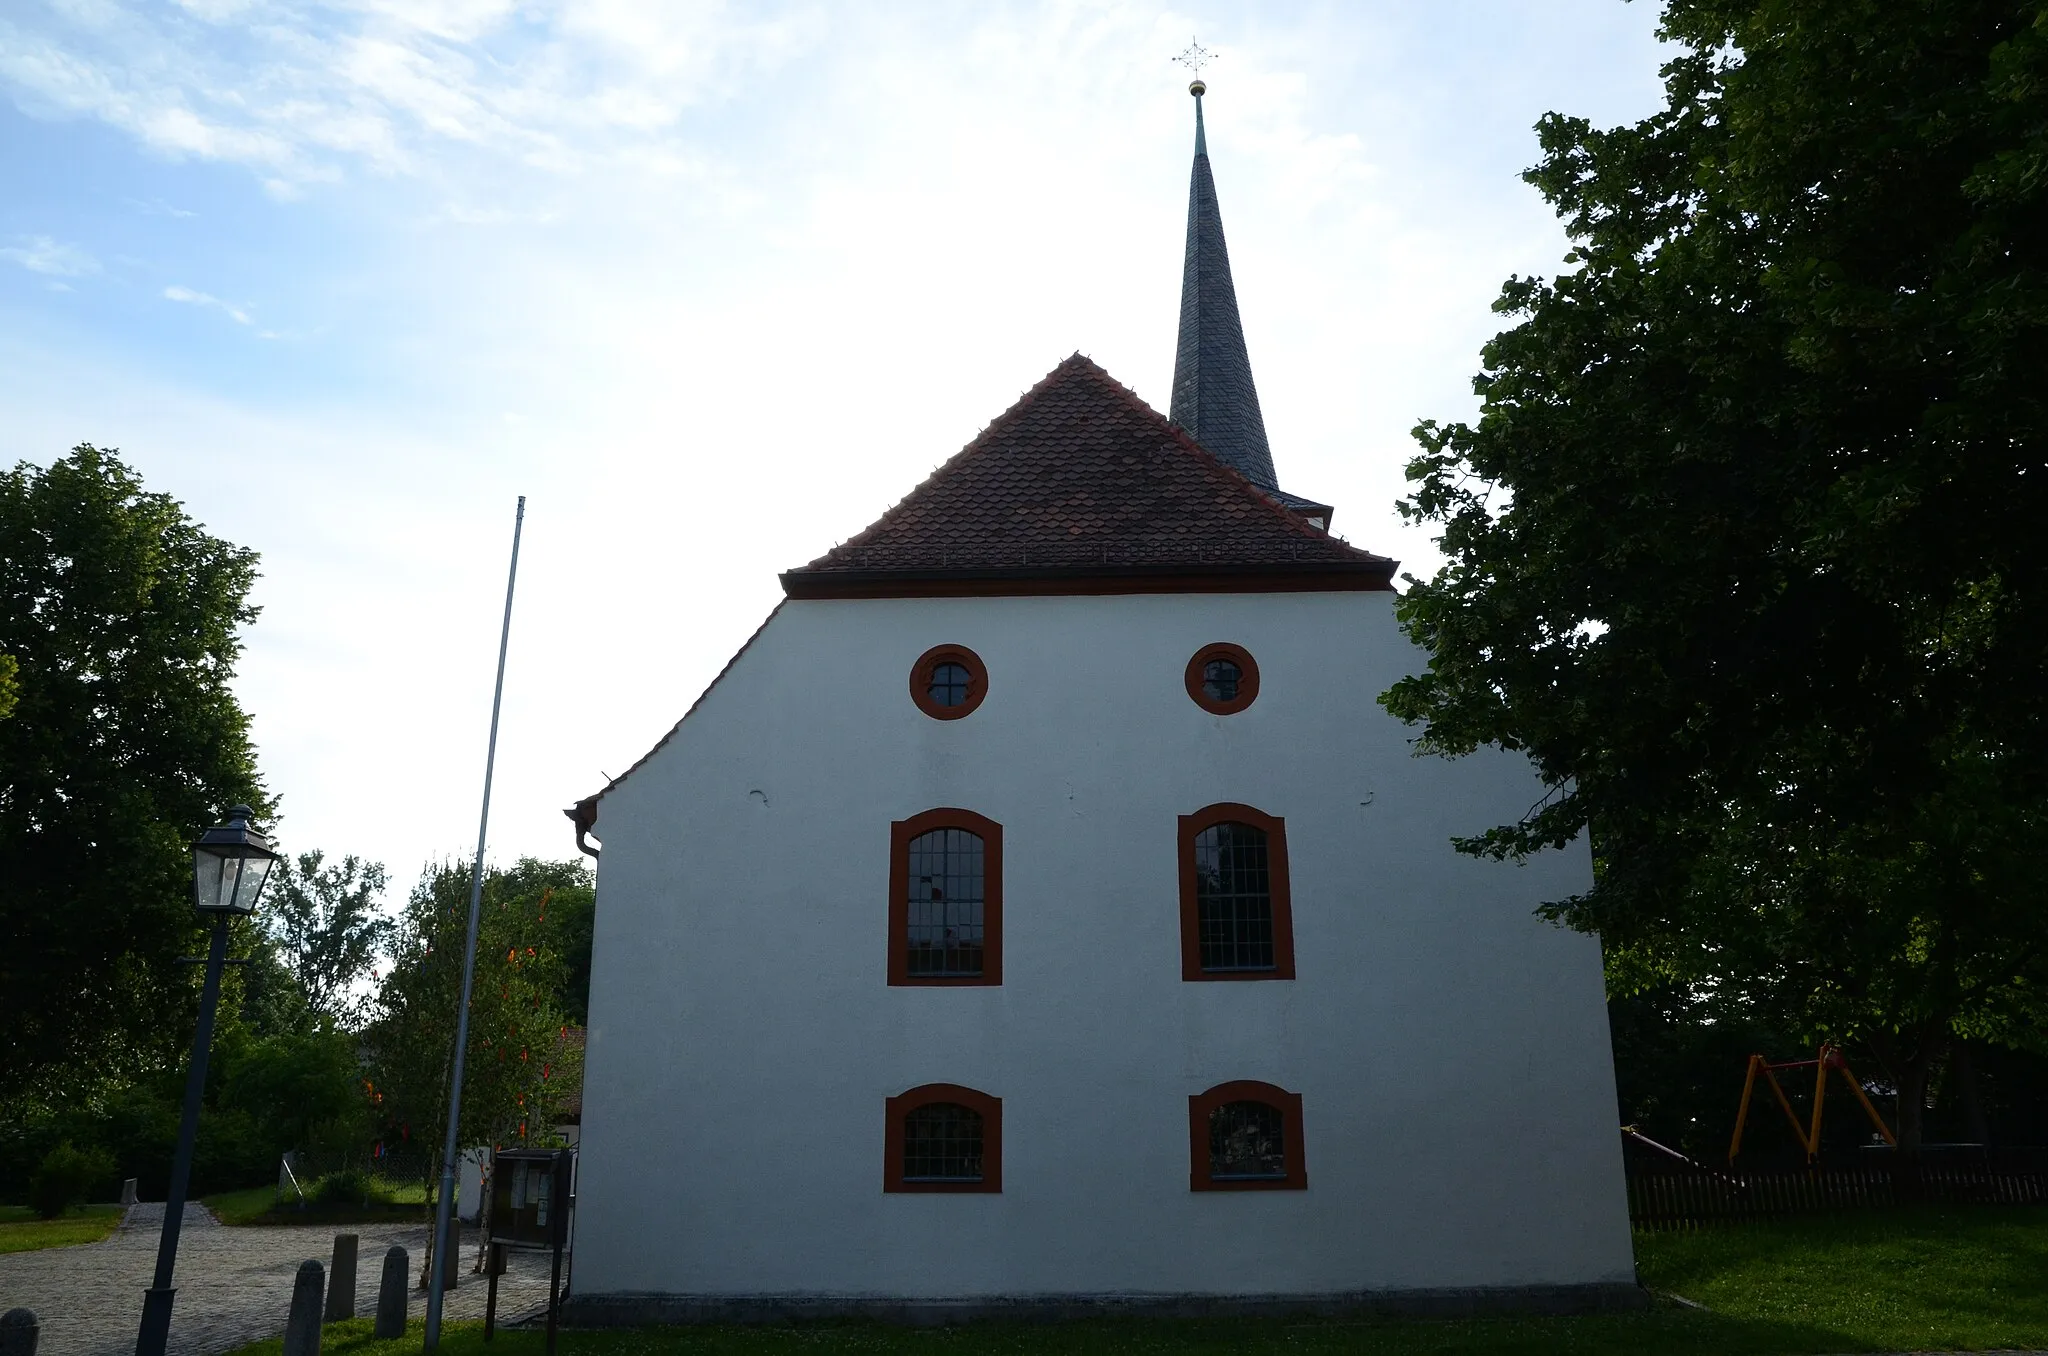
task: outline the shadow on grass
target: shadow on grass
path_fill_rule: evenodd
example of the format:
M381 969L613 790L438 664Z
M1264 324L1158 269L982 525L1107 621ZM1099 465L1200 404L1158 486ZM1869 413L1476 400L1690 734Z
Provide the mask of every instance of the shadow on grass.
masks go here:
M1497 1318L1466 1320L1123 1319L1041 1324L979 1323L933 1328L907 1328L868 1322L826 1322L793 1326L683 1327L601 1332L562 1331L558 1350L570 1356L758 1356L913 1353L918 1356L982 1353L1025 1356L1077 1353L1087 1356L1177 1356L1181 1353L1288 1353L1292 1356L1452 1356L1481 1352L1506 1356L1641 1356L1646 1353L1698 1356L1806 1356L1868 1349L1843 1332L1795 1322L1742 1319L1662 1304L1646 1313L1562 1318ZM545 1348L539 1329L501 1330L488 1345L477 1322L444 1327L441 1351L451 1356L538 1356ZM410 1356L421 1351L423 1325L416 1317L401 1340L375 1341L367 1319L328 1326L322 1356ZM277 1356L281 1340L246 1347L234 1356Z
M208 1195L201 1201L222 1224L233 1226L324 1225L367 1224L403 1224L426 1223L431 1217L431 1209L421 1200L380 1201L367 1203L349 1202L280 1202L273 1187L266 1186Z
M2009 1206L1879 1211L1678 1234L1637 1236L1638 1266L1646 1283L1696 1300L1720 1312L1758 1320L1809 1324L1855 1336L1849 1351L2048 1347L2048 1290L2039 1279L2048 1272L2048 1210Z

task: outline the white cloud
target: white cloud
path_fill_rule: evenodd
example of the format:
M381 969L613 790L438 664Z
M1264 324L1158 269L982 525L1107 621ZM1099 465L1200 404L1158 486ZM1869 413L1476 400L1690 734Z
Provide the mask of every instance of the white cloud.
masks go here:
M302 184L340 179L352 167L378 174L420 175L446 170L445 157L466 145L555 173L573 173L672 134L683 110L725 97L749 74L784 61L824 27L802 11L762 21L715 4L680 5L558 0L521 7L495 0L179 0L179 11L153 13L69 0L28 19L0 20L0 81L33 115L96 118L128 133L159 154L244 164L267 182Z
M196 217L198 213L192 210L184 209L169 204L160 199L143 200L130 197L122 199L141 214L149 216L160 216L178 219L188 219Z
M239 683L294 845L370 852L403 879L428 853L468 850L514 494L531 494L492 835L496 852L568 852L561 807L634 759L668 726L775 602L775 574L859 530L1069 351L1086 351L1157 405L1170 379L1193 112L1172 55L1188 43L1190 15L1140 0L1007 0L997 5L729 6L622 0L184 0L150 7L0 0L0 86L36 118L95 119L159 156L242 167L280 206L195 163L131 180L204 212L206 230L129 215L93 241L114 273L156 280L143 297L222 313L233 327L103 324L83 343L79 307L50 297L51 323L0 325L0 370L21 374L0 406L0 440L11 446L117 445L218 532L264 551L260 620ZM1255 370L1284 484L1338 503L1338 530L1427 574L1434 546L1391 512L1417 417L1461 417L1501 278L1556 268L1562 233L1516 172L1536 156L1530 125L1545 109L1637 117L1655 92L1654 12L1605 0L1364 1L1191 22L1224 56L1209 75L1209 134ZM126 149L44 189L75 214L89 185L135 169ZM242 448L260 448L273 493L249 496L218 472ZM289 314L292 342L252 349L266 319ZM394 651L392 617L423 619Z
M56 277L71 277L101 273L101 267L97 260L80 246L39 235L15 238L23 243L0 247L0 259L14 263L34 273Z
M249 326L254 324L252 317L242 308L205 293L179 285L172 285L163 289L162 296L171 301L206 308L218 309L239 324Z

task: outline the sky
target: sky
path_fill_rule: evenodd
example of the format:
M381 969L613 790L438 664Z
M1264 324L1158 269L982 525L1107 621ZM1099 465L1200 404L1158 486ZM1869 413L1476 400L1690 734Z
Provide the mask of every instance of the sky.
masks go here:
M1438 559L1428 533L1396 512L1417 421L1469 417L1480 346L1503 325L1489 307L1506 277L1559 272L1568 245L1551 211L1518 176L1539 157L1533 126L1549 110L1612 126L1659 106L1657 10L1641 0L1357 0L1327 4L982 3L693 3L683 0L11 0L0 8L0 460L47 463L82 441L113 448L210 530L263 557L238 678L285 849L377 859L403 892L427 862L473 851L515 498L528 496L491 813L490 857L574 855L565 808L632 764L672 725L781 597L776 577L864 528L1072 351L1086 353L1162 411L1169 400L1193 128L1182 49L1208 48L1207 136L1253 365L1282 487L1336 504L1336 532L1425 576Z

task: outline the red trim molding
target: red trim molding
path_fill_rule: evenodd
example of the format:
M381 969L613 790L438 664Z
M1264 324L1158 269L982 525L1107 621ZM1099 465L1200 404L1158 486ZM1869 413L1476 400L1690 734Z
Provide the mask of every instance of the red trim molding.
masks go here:
M1217 642L1200 648L1189 661L1184 674L1185 687L1191 699L1206 712L1218 715L1230 715L1244 710L1256 700L1259 690L1259 671L1256 662L1245 648L1231 643ZM1208 696L1204 690L1204 672L1207 664L1215 660L1228 660L1238 667L1240 675L1236 698L1230 701L1219 701Z
M937 1083L918 1086L886 1100L884 1190L888 1193L1001 1193L1001 1099L960 1085ZM910 1111L936 1103L953 1103L980 1114L983 1124L983 1176L979 1181L965 1182L904 1181L905 1118Z
M985 698L988 681L986 668L979 656L966 647L957 645L940 645L926 651L914 664L910 674L909 684L911 699L924 714L938 720L955 720L972 713ZM932 700L929 690L933 672L941 663L956 663L967 670L969 679L965 700L957 706L944 706Z
M1191 1190L1196 1192L1251 1190L1302 1190L1307 1187L1301 1096L1265 1082L1240 1080L1222 1083L1189 1098ZM1284 1177L1216 1180L1210 1174L1209 1121L1212 1112L1229 1103L1250 1101L1270 1106L1281 1114Z
M1183 980L1188 981L1293 980L1296 973L1291 921L1291 894L1284 820L1240 803L1217 803L1178 819L1178 849ZM1275 963L1271 970L1208 971L1201 968L1199 913L1195 851L1196 838L1203 830L1224 822L1242 822L1266 833Z
M1002 826L987 817L960 808L937 808L891 824L888 918L888 984L894 987L1000 986L1002 954L1002 883L1003 879ZM915 838L939 828L959 828L980 836L984 852L984 914L983 969L980 976L921 977L908 974L909 884L908 848Z

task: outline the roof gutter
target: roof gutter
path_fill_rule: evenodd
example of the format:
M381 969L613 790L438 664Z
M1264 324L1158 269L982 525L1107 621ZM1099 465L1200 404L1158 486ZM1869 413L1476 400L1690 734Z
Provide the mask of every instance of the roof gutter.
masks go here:
M600 857L600 847L592 847L587 840L587 835L595 828L601 792L578 801L574 806L562 812L574 823L577 849L594 858Z

